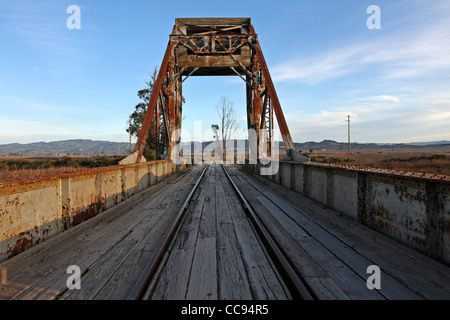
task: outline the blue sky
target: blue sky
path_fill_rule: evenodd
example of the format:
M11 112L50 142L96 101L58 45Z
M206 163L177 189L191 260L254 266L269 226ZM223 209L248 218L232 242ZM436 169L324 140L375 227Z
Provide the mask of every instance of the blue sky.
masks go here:
M77 139L128 141L126 130L128 116L138 102L137 91L143 88L153 68L160 65L176 17L250 17L257 33L294 141L299 142L328 140L347 141L347 115L351 116L351 141L364 142L404 142L450 140L450 1L351 0L241 1L130 1L44 0L40 1L2 0L0 6L0 144ZM221 96L229 96L238 111L241 129L245 130L245 85L239 77L191 77L182 85L185 98L183 128L193 133L194 121L201 121L206 140L211 134L210 125L219 122L215 107ZM73 3L81 8L81 29L70 30L65 26L69 15L65 10ZM381 11L381 30L369 30L365 23L370 16L366 11L369 5L378 5Z

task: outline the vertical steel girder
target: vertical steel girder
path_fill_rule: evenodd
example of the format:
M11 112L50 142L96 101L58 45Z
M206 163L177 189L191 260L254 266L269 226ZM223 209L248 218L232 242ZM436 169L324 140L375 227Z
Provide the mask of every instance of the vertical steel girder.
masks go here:
M248 128L256 131L258 145L263 144L265 149L260 156L270 156L273 149L273 112L275 114L287 154L288 159L298 161L307 161L295 149L290 133L256 34L252 25L243 26L213 27L202 32L187 34L186 28L175 25L157 77L135 148L136 162L140 162L146 143L152 121L156 121L157 158L170 158L171 151L180 140L179 136L171 138L176 129L181 129L182 117L182 84L186 78L197 72L203 75L224 75L227 69L232 74L237 74L246 82L247 94L247 114ZM196 26L200 31L202 26Z
M301 156L296 150L287 125L277 94L266 63L263 54L257 37L255 37L255 41L254 46L255 50L255 54L261 66L261 69L266 81L266 90L267 90L272 103L273 109L275 113L284 144L286 151L286 155L290 160L299 161L307 161L305 156ZM256 34L252 25L249 26L251 34Z

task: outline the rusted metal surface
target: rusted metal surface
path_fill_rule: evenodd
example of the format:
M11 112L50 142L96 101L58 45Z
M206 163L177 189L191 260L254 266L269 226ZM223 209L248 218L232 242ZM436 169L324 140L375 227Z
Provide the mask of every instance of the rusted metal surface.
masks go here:
M136 163L139 163L143 154L148 135L152 120L154 116L156 107L156 103L159 96L159 89L162 85L169 61L170 56L172 55L173 47L173 43L169 42L158 74L157 79L154 85L154 89L152 93L142 125L135 147L135 151L137 151L138 155Z
M400 171L373 169L362 167L309 163L305 164L281 161L279 173L267 177L275 182L292 189L317 202L324 206L361 223L443 263L450 264L450 181L447 177L425 174L416 174ZM248 169L254 172L254 167Z
M149 282L153 276L159 265L165 252L173 238L184 216L192 197L200 184L209 166L210 165L206 165L198 179L188 195L171 225L158 245L154 253L145 266L129 293L126 299L129 300L137 300L142 298L147 288Z
M29 247L35 244L40 243L60 230L62 224L58 220L59 196L60 198L59 184L56 180L38 182L42 188L32 188L28 185L22 186L16 184L12 190L6 190L2 188L0 196L0 260L7 258L22 252ZM46 212L41 216L37 213L44 211Z
M178 142L180 137L172 142L172 133L181 128L182 111L181 102L181 85L189 76L238 75L247 82L247 107L248 129L254 129L256 133L257 145L264 143L268 152L272 151L273 137L271 131L273 127L272 114L275 113L287 153L288 159L298 161L310 161L307 157L301 155L296 151L267 66L250 18L194 18L190 19L176 19L174 27L154 87L135 149L137 153L136 162L140 162L146 143L151 122L156 121L157 159L167 159L171 157L171 151ZM260 137L260 129L264 129L264 136ZM165 124L163 127L160 115L164 117ZM259 148L252 153L258 156Z
M261 239L262 243L269 253L278 270L289 288L294 299L308 300L312 300L317 298L306 283L294 269L284 254L274 240L253 209L226 170L222 165L223 170L228 178L244 207L247 212L252 223ZM163 259L167 249L172 241L195 192L198 189L205 174L208 169L208 165L206 165L177 214L164 236L159 243L127 296L127 300L136 300L151 297L152 288L148 286Z
M23 252L30 247L34 245L38 244L48 238L48 233L49 235L50 228L42 228L42 231L37 225L31 230L19 233L16 237L15 243L9 246L6 252L8 258L12 257Z
M287 149L295 149L286 121L284 117L278 97L266 63L255 32L253 26L250 26L250 32L255 35L255 53L257 58L261 64L261 68L264 74L265 80L267 84L267 89L270 96L273 102L273 106L283 140L284 144Z
M233 187L234 190L243 204L246 211L256 230L265 246L279 270L286 283L290 289L294 298L300 300L310 300L317 299L305 281L305 280L300 277L291 265L287 258L273 239L271 235L249 203L241 191L237 186L223 165L222 168Z
M122 166L115 166L69 172L51 177L10 183L0 185L0 261L22 252L30 247L79 224L114 206L142 190L161 180L175 171L175 166L171 160L165 160Z
M41 175L24 179L23 178L19 178L5 182L6 183L0 183L0 195L10 193L15 193L22 192L28 189L32 190L34 185L39 182L48 184L52 181L57 180L63 178L80 176L84 176L88 174L94 174L102 172L107 172L119 170L125 167L122 165L112 165L112 166L92 168L76 168L64 171L64 172L51 175ZM157 164L162 163L170 163L173 161L165 160L155 160L151 161L147 161L145 165ZM129 168L142 166L142 163L138 163L132 164L125 166Z
M375 173L380 173L386 175L390 175L407 177L425 179L437 180L446 181L450 181L450 175L431 174L427 173L413 172L401 170L392 170L388 169L374 168L363 166L352 165L342 164L327 164L312 162L310 162L311 165L329 167L333 167L346 169L360 171Z

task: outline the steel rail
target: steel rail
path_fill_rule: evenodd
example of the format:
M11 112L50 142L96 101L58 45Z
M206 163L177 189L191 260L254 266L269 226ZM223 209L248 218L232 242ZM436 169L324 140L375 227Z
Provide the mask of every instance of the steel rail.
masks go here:
M186 199L178 212L176 217L174 221L171 225L169 229L159 243L154 253L149 260L129 293L126 300L137 300L141 299L144 293L147 286L154 274L158 267L161 260L175 233L187 209L192 197L199 185L207 170L210 165L206 165L199 178Z
M234 182L229 174L223 165L221 165L223 170L228 178L238 196L243 204L245 210L265 246L274 262L277 266L294 299L301 300L314 300L315 296L309 288L308 290L308 285L300 278L278 246L242 193Z

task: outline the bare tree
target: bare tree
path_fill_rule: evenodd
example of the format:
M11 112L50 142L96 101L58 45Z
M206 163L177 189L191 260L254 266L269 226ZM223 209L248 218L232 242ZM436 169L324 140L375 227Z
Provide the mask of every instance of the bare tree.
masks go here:
M238 128L237 118L237 114L234 108L234 104L226 96L220 97L219 103L215 106L219 116L221 125L220 130L221 128L222 148L222 152L226 151L227 141L233 137L235 133Z

